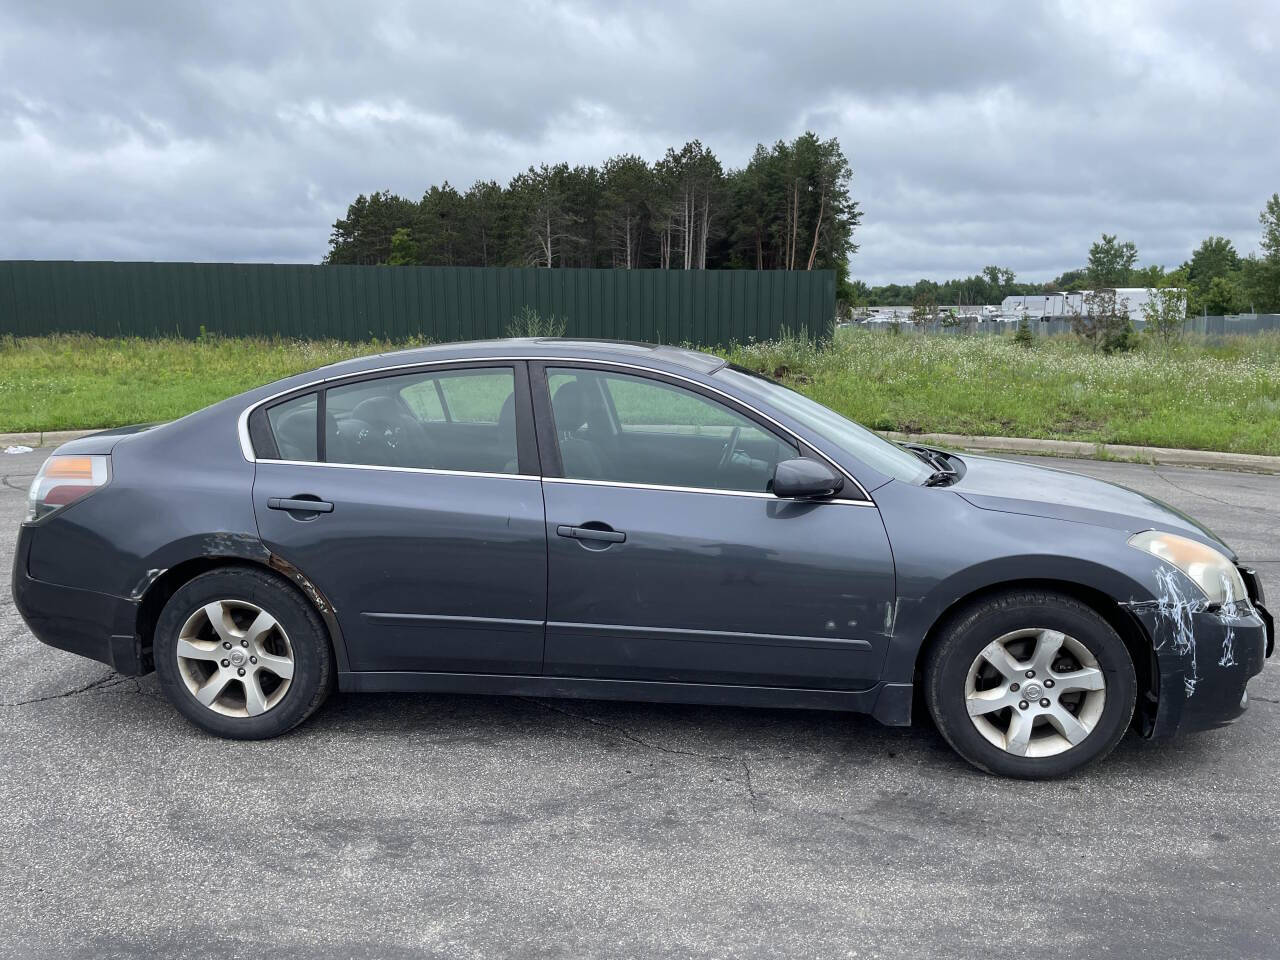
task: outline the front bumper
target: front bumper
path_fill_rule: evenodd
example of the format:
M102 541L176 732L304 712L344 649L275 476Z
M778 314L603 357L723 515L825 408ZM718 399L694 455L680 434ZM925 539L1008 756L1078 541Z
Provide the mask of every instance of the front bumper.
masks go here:
M1261 672L1275 645L1275 622L1265 606L1261 585L1251 571L1241 570L1249 591L1249 602L1215 608L1176 590L1156 601L1128 604L1130 612L1138 619L1152 643L1158 675L1158 702L1147 733L1153 737L1167 737L1177 733L1208 729L1231 722L1244 713L1248 705L1247 682Z
M136 635L137 603L123 598L34 579L29 575L28 564L34 528L24 525L19 530L12 575L12 593L16 608L36 638L47 645L108 664L121 674L135 676L146 671Z

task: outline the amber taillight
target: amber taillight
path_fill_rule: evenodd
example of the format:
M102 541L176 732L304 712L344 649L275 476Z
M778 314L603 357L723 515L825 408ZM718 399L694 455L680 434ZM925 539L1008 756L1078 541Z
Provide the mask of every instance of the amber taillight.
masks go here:
M97 455L54 455L45 461L33 481L29 490L27 521L37 520L80 499L106 484L110 479L110 457Z

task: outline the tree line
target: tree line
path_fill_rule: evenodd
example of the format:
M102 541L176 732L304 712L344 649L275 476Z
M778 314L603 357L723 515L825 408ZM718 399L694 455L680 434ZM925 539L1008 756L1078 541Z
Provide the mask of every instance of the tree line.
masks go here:
M1229 239L1217 235L1206 238L1178 268L1170 269L1155 264L1139 267L1137 244L1105 233L1089 248L1086 265L1063 273L1046 283L1018 283L1012 269L989 265L974 276L939 282L923 279L914 284L890 284L872 287L855 280L848 285L854 305L914 306L926 312L930 306L946 304L975 305L999 303L1006 296L1136 287L1152 289L1186 289L1186 309L1189 314L1225 315L1246 312L1280 312L1280 194L1272 194L1258 217L1262 230L1260 252L1241 256Z
M861 213L850 195L851 169L838 141L807 132L791 141L758 146L743 167L729 169L698 139L669 150L654 163L630 154L614 156L598 167L561 163L532 166L503 184L479 180L463 193L447 182L430 186L416 202L385 190L357 198L333 226L326 262L337 264L409 264L455 266L505 266L693 269L742 268L790 270L835 269L844 284Z

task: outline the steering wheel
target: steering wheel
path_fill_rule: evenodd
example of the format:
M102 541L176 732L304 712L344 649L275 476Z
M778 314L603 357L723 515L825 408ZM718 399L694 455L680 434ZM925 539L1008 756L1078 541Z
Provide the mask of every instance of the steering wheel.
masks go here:
M383 465L395 465L398 459L397 449L403 438L403 428L389 420L380 418L371 418L366 420L367 428L361 430L357 437L357 445L369 455L380 458L386 461Z
M717 467L718 471L722 470L731 462L733 455L737 450L738 443L742 428L739 425L732 428L731 433L724 446L723 452Z

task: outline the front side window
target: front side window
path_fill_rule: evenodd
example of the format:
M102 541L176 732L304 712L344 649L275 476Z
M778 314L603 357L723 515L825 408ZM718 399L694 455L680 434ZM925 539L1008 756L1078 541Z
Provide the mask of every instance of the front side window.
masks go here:
M650 378L580 369L549 368L547 374L554 420L564 474L566 478L738 491L767 492L777 462L799 456L796 448L729 407L689 390Z
M798 392L746 370L726 366L716 373L716 377L750 396L756 397L775 407L838 448L883 474L908 483L917 484L928 478L933 470L913 454Z
M514 379L514 370L504 367L396 375L330 388L326 394L326 462L491 473L518 473Z

